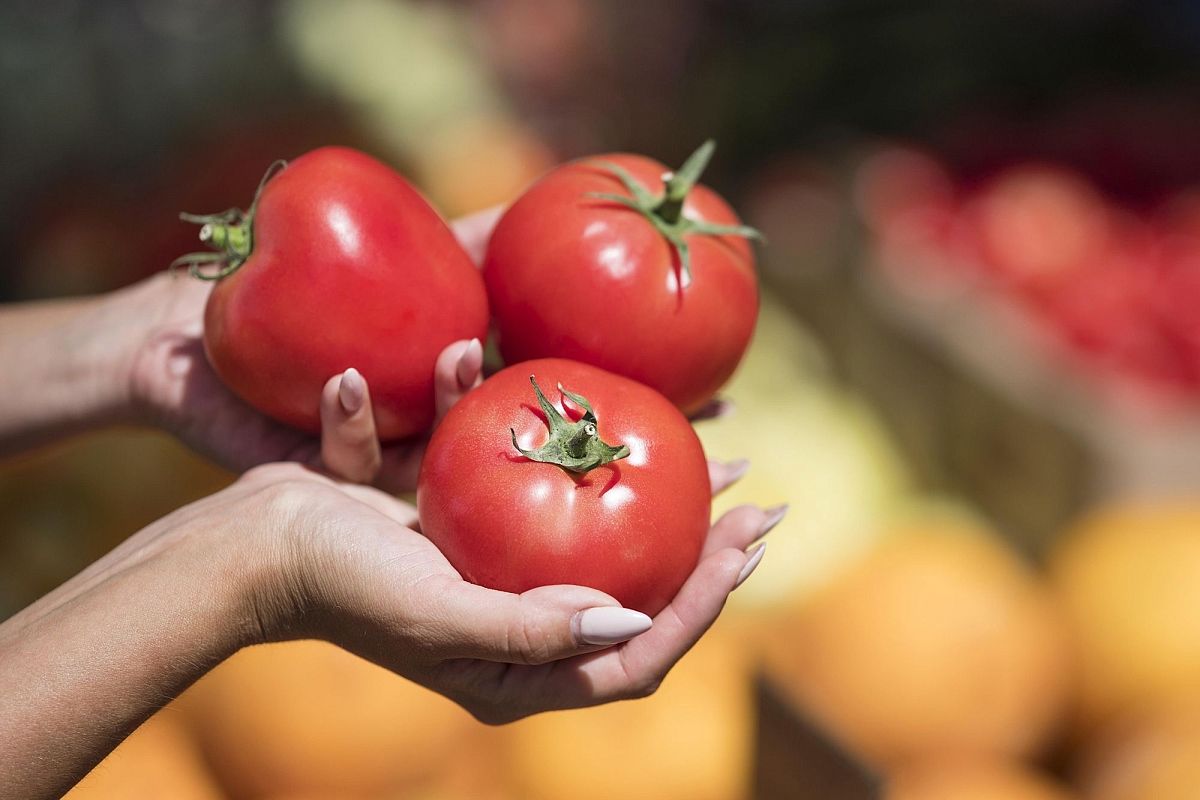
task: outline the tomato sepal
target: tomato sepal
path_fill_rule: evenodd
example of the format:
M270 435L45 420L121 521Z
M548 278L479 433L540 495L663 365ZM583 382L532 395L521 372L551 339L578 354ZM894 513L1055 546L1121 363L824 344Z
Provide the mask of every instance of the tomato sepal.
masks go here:
M585 197L616 203L642 214L668 242L675 252L679 262L679 286L685 289L692 284L690 248L684 236L691 235L734 236L753 239L763 242L766 238L757 230L747 225L720 225L690 218L683 214L683 208L689 193L695 186L715 151L715 142L711 139L704 142L677 171L663 174L665 189L661 197L656 197L620 165L604 160L594 160L595 165L616 177L628 192L629 196L604 192L587 192Z
M582 474L595 468L629 456L630 450L627 445L612 446L603 441L598 434L598 421L593 408L584 396L566 390L560 382L557 387L561 393L582 409L584 413L577 422L571 422L550 403L541 390L534 375L530 375L530 381L533 386L540 407L545 415L549 431L549 437L546 443L537 449L529 450L522 448L518 442L515 429L509 428L513 445L521 455L533 461L555 464L570 472Z
M235 272L249 257L253 249L253 221L261 195L268 181L288 165L283 159L272 162L261 179L248 210L231 208L217 214L201 215L181 212L179 216L182 221L201 225L198 239L214 250L187 254L173 260L168 269L173 271L186 265L188 272L193 278L208 281L217 281ZM211 265L218 265L216 272L203 272L202 268Z

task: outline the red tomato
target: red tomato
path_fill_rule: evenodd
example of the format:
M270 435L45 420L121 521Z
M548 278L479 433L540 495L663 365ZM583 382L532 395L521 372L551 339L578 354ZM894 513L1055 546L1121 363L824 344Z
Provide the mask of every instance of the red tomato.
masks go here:
M700 408L731 376L751 340L758 307L754 254L744 237L754 235L716 193L694 182L712 149L708 144L666 185L662 177L669 171L659 162L637 155L605 155L565 164L540 179L505 213L491 237L483 270L503 357L509 364L540 357L570 358L625 375L655 388L688 414ZM685 245L691 270L675 246L672 238ZM679 192L674 207L665 195L668 186ZM609 167L614 165L627 174L625 181Z
M234 259L224 270L244 261L215 285L205 313L205 344L210 363L228 386L250 404L281 421L312 432L319 431L319 395L326 380L350 367L356 367L369 382L378 432L382 440L406 437L428 429L434 417L433 371L438 353L452 341L487 335L487 296L478 272L438 213L395 171L358 151L328 146L301 156L264 184L252 210L252 242L246 234L250 221L212 217L201 234L224 252L212 255Z
M708 529L711 495L704 451L685 417L660 394L636 382L581 363L555 359L529 361L500 371L459 402L436 429L423 462L418 485L418 505L423 531L467 580L495 589L519 593L538 586L569 583L589 586L611 594L625 606L653 615L665 608L696 565ZM555 450L547 431L553 426L560 429L556 442L578 437L584 463L577 471L536 460ZM554 402L541 408L530 375ZM584 413L588 402L595 415Z

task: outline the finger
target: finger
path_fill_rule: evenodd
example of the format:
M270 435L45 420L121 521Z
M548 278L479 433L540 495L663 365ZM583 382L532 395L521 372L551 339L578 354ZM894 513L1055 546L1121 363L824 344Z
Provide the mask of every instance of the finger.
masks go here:
M482 382L482 372L483 352L481 342L477 339L455 342L445 348L439 356L435 365L435 404L438 422L462 396Z
M439 650L445 659L466 658L517 664L541 664L593 651L626 641L650 629L653 621L645 614L623 607L611 596L588 587L566 585L539 587L519 595L491 590L458 580L437 595L434 613L444 640Z
M374 479L381 466L381 452L372 412L367 382L357 370L351 368L328 380L323 389L320 407L321 432L321 459L324 467L332 474L344 480L367 484Z
M451 226L459 242L477 266L482 264L491 233L505 209L501 206L495 206L490 208L453 221Z
M718 494L743 477L749 469L751 463L746 459L736 459L728 462L721 462L714 460L708 460L708 469L713 495Z
M717 397L712 399L699 409L690 415L690 419L694 422L703 420L716 419L731 415L736 409L735 405L731 399Z
M621 699L645 696L655 691L670 669L699 639L718 617L730 592L757 566L743 550L726 548L705 556L670 605L656 616L652 628L624 645L587 656L574 662L563 662L542 684L545 702L559 708L581 707ZM750 571L742 572L749 565Z
M752 505L742 505L731 509L721 516L711 528L703 548L702 557L725 548L732 548L744 550L770 532L786 515L789 506L785 504L764 510Z

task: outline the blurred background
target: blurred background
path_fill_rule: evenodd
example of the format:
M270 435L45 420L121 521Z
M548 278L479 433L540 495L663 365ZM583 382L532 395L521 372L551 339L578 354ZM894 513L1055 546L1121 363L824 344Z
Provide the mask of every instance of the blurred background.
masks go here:
M403 170L450 217L509 201L551 164L581 155L629 149L676 165L708 136L720 143L707 177L770 242L759 250L764 296L758 335L729 392L738 413L698 427L711 457L750 457L752 473L717 504L791 502L760 570L735 596L721 621L651 699L484 729L447 702L325 645L303 642L252 649L234 657L143 727L74 791L74 798L539 798L1007 800L1152 800L1200 797L1200 139L1200 5L1166 0L947 3L852 0L613 0L386 0L235 2L21 0L0 5L0 301L109 291L154 273L194 246L195 230L176 216L247 204L267 164L327 143L356 145ZM231 480L154 431L107 431L0 464L0 617L16 612L153 519Z

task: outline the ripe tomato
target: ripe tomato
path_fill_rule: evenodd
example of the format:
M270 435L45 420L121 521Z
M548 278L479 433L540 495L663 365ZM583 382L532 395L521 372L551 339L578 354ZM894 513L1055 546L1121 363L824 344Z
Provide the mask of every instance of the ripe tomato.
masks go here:
M624 605L652 615L666 607L696 565L709 524L711 493L703 449L685 417L660 394L636 382L578 362L545 358L502 369L459 402L436 429L423 462L418 484L418 505L423 531L467 580L495 589L519 593L538 586L568 583L589 586L611 594ZM553 405L535 386L549 390Z
M736 215L714 191L695 183L713 149L708 142L674 176L655 160L635 155L604 155L565 164L540 179L503 215L490 240L483 269L503 357L509 364L540 357L568 358L588 363L635 379L661 392L687 414L698 410L730 378L752 337L758 305L754 255L745 238L758 233L740 224Z
M185 218L205 223L200 236L218 251L179 259L202 277L205 264L220 267L205 313L205 345L209 360L224 382L248 403L285 423L314 432L319 431L319 396L325 380L353 366L369 381L378 433L382 439L402 438L428 429L434 417L433 371L438 353L454 340L485 337L487 328L486 293L478 272L438 213L394 170L356 150L327 147L308 152L265 181L249 212Z

